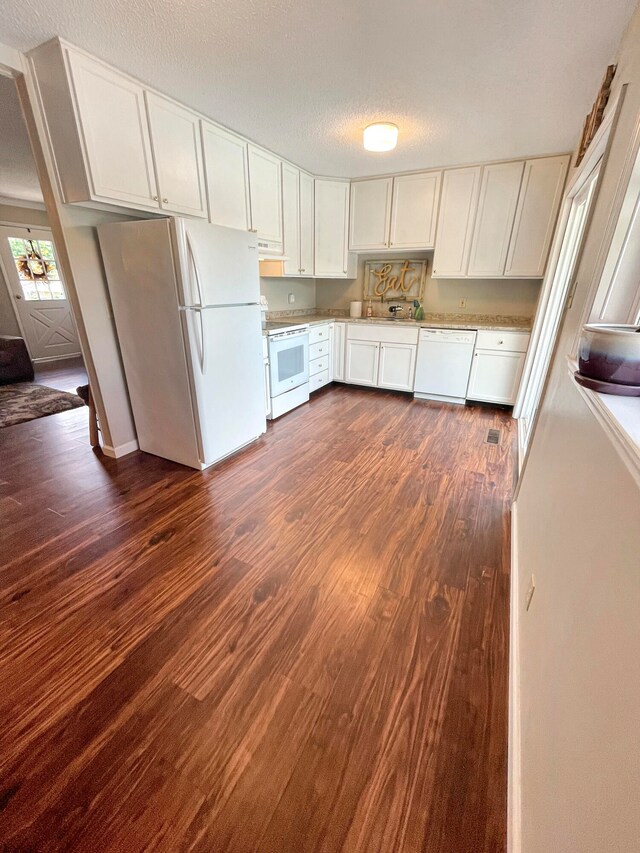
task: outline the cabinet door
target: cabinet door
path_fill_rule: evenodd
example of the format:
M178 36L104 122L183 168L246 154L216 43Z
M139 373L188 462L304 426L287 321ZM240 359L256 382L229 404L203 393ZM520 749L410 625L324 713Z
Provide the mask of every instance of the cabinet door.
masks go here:
M391 248L433 248L435 241L437 214L440 192L441 172L430 172L394 177L390 242Z
M262 149L249 145L248 150L252 228L257 231L259 243L264 243L262 247L282 252L283 237L281 169L281 162L277 157Z
M475 350L467 395L468 399L514 405L524 365L525 353L484 350Z
M69 51L68 55L70 71L84 142L92 194L106 201L121 201L134 207L159 208L159 202L154 171L149 130L142 87L125 76L83 55Z
M205 171L209 208L209 219L212 223L241 230L247 230L251 227L249 219L249 192L247 150L247 143L240 138L207 122L201 121Z
M346 382L360 385L377 386L378 382L379 344L376 342L347 340L346 347Z
M381 343L380 348L380 358L378 380L378 387L407 391L413 391L416 359L416 345L393 343Z
M332 378L337 381L344 381L345 377L345 354L346 332L346 324L337 322L333 324L333 336L331 345L332 365Z
M205 189L199 120L195 114L175 103L152 93L146 92L146 96L157 180L162 208L167 211L206 218L206 208Z
M300 260L300 171L289 164L282 163L282 189L284 252L286 259L284 263L284 275L289 276L300 276L302 267Z
M501 277L504 273L505 265L514 219L523 170L523 162L495 164L483 167L481 185L467 275L477 277Z
M392 186L393 178L378 179L362 181L351 182L350 228L349 248L353 250L360 250L384 248L388 247L391 210Z
M312 176L304 172L300 172L300 270L302 275L312 276L314 269L314 180Z
M530 160L525 163L523 179L506 264L505 275L511 276L544 277L546 263L560 205L570 157L568 155Z
M444 171L436 238L433 268L433 276L458 277L466 275L470 250L474 220L477 204L481 167L467 168Z
M316 277L346 277L348 273L347 256L349 185L347 181L315 179L315 230L314 251L315 273Z

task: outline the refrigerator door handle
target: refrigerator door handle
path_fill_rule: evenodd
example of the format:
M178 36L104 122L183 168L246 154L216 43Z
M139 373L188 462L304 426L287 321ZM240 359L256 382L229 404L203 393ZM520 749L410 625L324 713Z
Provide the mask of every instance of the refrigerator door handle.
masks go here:
M200 324L202 344L200 364L201 368L201 372L204 377L207 374L208 366L208 351L205 330L205 326L204 311L199 309L198 313L200 318Z
M188 254L189 254L190 264L193 270L195 282L197 288L198 302L199 306L203 304L202 292L198 267L195 253L189 232L185 230L186 243Z

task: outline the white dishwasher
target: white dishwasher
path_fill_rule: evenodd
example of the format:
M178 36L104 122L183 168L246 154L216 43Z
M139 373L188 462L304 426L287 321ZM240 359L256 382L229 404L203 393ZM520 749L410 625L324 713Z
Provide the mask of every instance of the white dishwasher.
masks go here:
M423 399L433 399L464 404L470 375L476 337L476 330L432 329L425 328L420 330L414 391L416 397Z

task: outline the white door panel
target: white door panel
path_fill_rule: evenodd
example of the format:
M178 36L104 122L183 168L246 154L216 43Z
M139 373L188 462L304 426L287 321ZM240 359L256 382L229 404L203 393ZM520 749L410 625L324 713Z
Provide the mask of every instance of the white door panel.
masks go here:
M391 211L391 203L393 178L383 178L363 181L355 181L351 183L350 226L349 248L355 250L384 248L388 246Z
M120 200L139 207L158 208L159 201L155 178L143 88L133 80L83 54L68 51L68 58L71 77L84 141L93 194L111 200Z
M176 218L169 221L173 223L174 237L177 244L175 256L181 259L181 275L179 279L179 302L183 305L223 305L259 303L259 280L258 252L255 235L235 229L218 226L205 222Z
M438 171L394 177L390 248L432 248L435 243L436 225L442 173Z
M346 381L349 383L372 386L376 386L378 377L379 350L380 346L378 342L348 340L346 347Z
M152 143L161 206L165 210L203 218L207 216L201 141L198 116L181 106L152 93L146 92Z
M381 343L380 348L380 356L378 380L379 387L406 391L413 391L417 346L411 344Z
M0 228L0 258L9 292L17 310L20 325L31 357L35 360L41 360L80 355L80 346L74 321L55 254L55 249L50 231L7 226Z
M466 275L476 211L480 179L481 167L444 170L443 181L438 220L433 267L433 277L442 276L458 277Z
M264 363L259 305L246 305L231 307L213 307L197 310L190 309L183 311L188 354L191 365L203 464L209 465L223 458L266 432Z
M249 210L249 188L247 150L247 143L240 138L214 125L201 121L209 209L209 218L212 223L242 230L250 230Z
M505 263L509 246L523 170L523 161L490 165L483 167L481 185L473 237L468 267L468 275L482 277L501 277L504 273Z
M515 352L502 352L486 350L476 350L474 355L467 397L472 400L501 403L511 405L515 402L524 365L525 353Z

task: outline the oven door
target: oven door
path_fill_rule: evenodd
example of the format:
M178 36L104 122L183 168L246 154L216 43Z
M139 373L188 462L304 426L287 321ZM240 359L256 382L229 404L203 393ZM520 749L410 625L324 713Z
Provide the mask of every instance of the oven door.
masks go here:
M271 389L272 399L309 381L308 360L309 334L306 332L299 335L273 338L269 339L269 350Z

